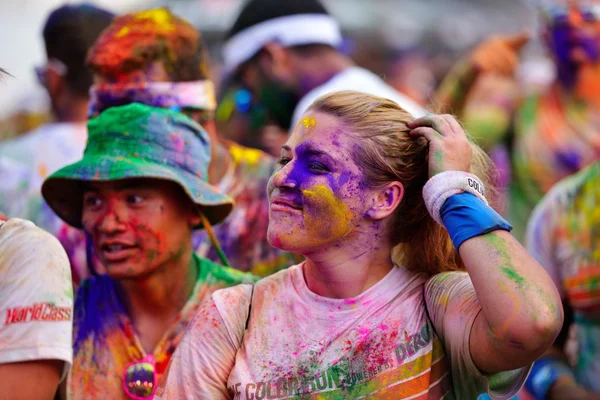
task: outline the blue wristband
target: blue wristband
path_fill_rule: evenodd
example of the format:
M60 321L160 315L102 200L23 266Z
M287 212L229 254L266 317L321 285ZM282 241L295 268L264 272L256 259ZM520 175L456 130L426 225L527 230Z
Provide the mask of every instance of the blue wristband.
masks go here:
M561 376L571 376L575 380L574 375L568 365L567 365L557 357L545 357L538 360L534 363L530 373L525 384L525 387L529 393L533 395L536 400L546 400L548 392L553 383Z
M449 234L454 245L457 250L463 242L473 237L483 235L496 230L505 230L510 232L513 227L494 210L471 193L466 192L453 195L447 199L440 209L440 215L445 227Z

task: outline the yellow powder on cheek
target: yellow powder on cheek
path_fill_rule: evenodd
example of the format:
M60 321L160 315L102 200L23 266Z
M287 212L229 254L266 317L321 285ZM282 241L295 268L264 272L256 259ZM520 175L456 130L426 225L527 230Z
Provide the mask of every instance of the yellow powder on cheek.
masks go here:
M310 234L322 239L343 237L349 233L351 229L351 222L354 216L353 212L349 209L342 199L338 198L329 188L323 185L315 185L306 190L302 191L305 201L304 221L307 230Z

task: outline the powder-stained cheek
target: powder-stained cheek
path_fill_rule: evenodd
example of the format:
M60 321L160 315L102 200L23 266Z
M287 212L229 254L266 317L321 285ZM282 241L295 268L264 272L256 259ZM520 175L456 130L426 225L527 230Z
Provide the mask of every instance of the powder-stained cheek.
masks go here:
M307 189L302 191L304 198L304 221L308 234L324 239L335 237L342 237L348 234L352 228L353 213L344 202L343 200L327 187L323 185L315 185Z

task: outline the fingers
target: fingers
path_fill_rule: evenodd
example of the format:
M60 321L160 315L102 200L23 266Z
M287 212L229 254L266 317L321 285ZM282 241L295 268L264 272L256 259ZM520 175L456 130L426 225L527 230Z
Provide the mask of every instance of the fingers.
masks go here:
M432 142L441 139L441 136L439 132L434 129L429 127L425 127L421 126L413 129L408 133L412 136L422 136L426 138L428 142Z
M427 114L426 116L416 119L412 121L407 124L409 128L413 129L421 127L427 127L431 128L436 131L439 135L446 136L450 136L454 135L453 129L446 120L439 115Z
M464 130L457 120L451 115L447 114L443 114L445 115L440 115L448 124L451 128L455 136L466 136L466 134Z
M510 36L507 37L505 41L506 44L515 51L517 52L526 45L529 41L531 37L529 33L524 32L516 35Z

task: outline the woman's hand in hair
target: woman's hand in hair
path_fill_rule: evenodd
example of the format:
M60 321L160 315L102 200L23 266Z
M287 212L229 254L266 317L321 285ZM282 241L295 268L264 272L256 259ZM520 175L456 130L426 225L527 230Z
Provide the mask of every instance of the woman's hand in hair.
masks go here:
M470 172L470 168L472 153L471 145L463 129L453 116L445 114L441 115L428 114L425 116L414 120L408 123L408 127L412 129L410 134L414 136L423 136L429 141L429 177L445 171L461 171Z

